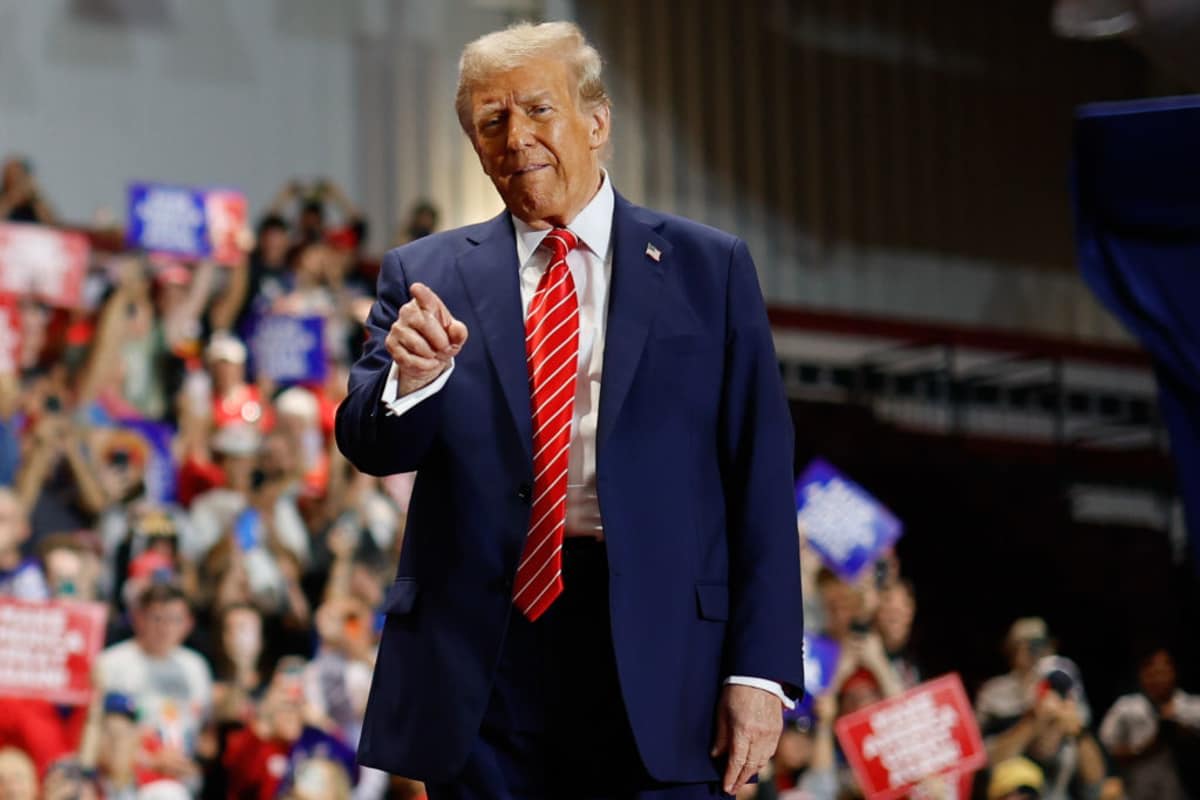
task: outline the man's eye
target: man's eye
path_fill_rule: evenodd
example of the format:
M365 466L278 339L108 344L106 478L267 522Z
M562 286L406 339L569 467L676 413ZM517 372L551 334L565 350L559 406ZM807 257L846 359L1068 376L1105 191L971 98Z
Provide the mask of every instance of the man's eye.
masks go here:
M538 115L547 113L551 111L551 106L542 104L544 105L538 105L533 108L532 113Z

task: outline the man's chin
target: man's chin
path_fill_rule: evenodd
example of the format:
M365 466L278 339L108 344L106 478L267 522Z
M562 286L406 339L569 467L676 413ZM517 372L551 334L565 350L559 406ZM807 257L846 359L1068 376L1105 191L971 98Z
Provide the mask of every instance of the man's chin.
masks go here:
M552 198L545 193L521 192L511 194L506 200L506 205L512 214L527 222L532 223L544 220L554 215L554 204Z

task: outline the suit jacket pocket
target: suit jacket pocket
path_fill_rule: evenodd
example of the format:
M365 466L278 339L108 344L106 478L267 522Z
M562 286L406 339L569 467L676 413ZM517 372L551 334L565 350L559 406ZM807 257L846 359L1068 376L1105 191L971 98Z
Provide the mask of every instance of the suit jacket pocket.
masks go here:
M388 615L402 615L410 613L414 606L418 593L418 582L412 578L397 578L389 589L382 604L382 611Z
M727 621L729 616L729 594L728 585L724 583L697 583L696 588L698 611L700 617L707 620L720 621Z

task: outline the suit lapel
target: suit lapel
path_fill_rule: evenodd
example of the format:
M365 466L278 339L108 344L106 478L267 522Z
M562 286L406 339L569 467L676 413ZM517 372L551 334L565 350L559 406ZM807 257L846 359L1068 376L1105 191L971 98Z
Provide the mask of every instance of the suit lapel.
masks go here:
M642 354L651 322L657 309L665 271L668 267L671 246L656 232L663 220L631 204L618 194L615 199L613 230L613 259L605 340L597 436L597 452L599 456L620 412Z
M525 353L524 326L519 280L519 273L513 227L506 211L487 223L468 238L475 246L458 257L457 265L482 331L482 339L490 357L527 458L531 458L532 438L530 396Z

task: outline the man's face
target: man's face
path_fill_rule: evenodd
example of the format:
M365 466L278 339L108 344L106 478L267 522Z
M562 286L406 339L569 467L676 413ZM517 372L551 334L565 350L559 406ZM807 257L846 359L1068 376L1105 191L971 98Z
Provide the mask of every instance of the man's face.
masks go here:
M244 493L249 493L252 488L252 480L253 472L257 464L257 459L256 455L228 454L221 458L221 466L225 476L225 484L227 488Z
M266 266L273 268L282 265L286 258L289 243L287 230L283 228L271 226L263 230L259 242L263 259Z
M297 453L291 436L285 435L280 432L276 432L265 439L259 458L258 463L268 480L276 480L290 475L295 471L297 464Z
M165 603L161 602L152 604L136 612L135 617L137 639L143 651L153 657L159 658L167 656L176 648L182 644L190 632L192 619L186 604L178 600Z
M1165 651L1159 651L1151 656L1144 662L1139 671L1139 679L1143 692L1153 701L1157 703L1165 703L1175 692L1177 681L1175 665L1170 655Z
M130 499L138 494L142 486L144 478L144 470L137 458L129 449L117 447L105 455L100 465L99 478L101 484L112 498Z
M609 136L609 111L606 105L587 112L578 108L573 78L565 62L551 57L535 57L516 69L491 75L477 85L471 93L472 139L482 166L513 215L536 227L567 224L588 202L600 186L599 155Z
M826 613L826 632L832 637L839 640L844 638L849 634L857 608L856 600L853 588L841 581L831 581L821 587L821 594Z
M210 369L214 385L218 393L224 392L245 383L245 365L228 359L222 358L212 362Z
M891 651L898 651L907 644L911 630L915 610L911 597L906 589L899 586L890 588L882 594L877 615L877 624L885 645Z

